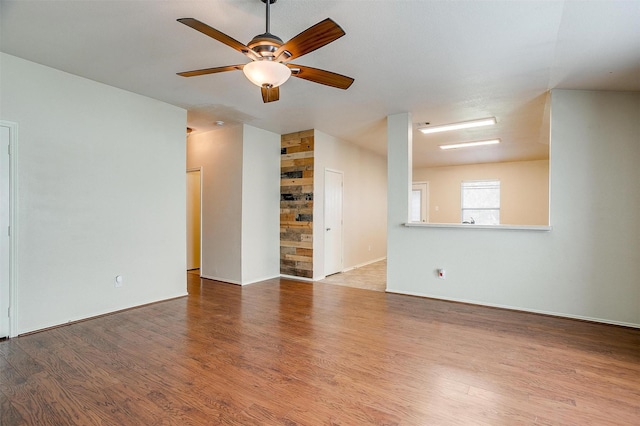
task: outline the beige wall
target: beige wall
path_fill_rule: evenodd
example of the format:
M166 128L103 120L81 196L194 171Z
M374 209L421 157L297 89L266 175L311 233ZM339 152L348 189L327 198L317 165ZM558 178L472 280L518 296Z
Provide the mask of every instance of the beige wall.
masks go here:
M481 164L413 169L413 182L429 182L429 223L460 223L461 202L460 187L462 181L488 179L499 179L501 183L501 224L510 225L549 225L549 161L545 160Z
M201 230L201 174L200 170L191 170L187 172L187 270L200 268L201 238L200 232Z

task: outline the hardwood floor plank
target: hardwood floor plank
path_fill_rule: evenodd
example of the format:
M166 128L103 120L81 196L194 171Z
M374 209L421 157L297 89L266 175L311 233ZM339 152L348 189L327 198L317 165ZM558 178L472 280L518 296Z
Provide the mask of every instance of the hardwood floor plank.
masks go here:
M26 425L26 423L18 411L11 403L8 397L0 390L0 425Z
M43 371L42 366L37 363L29 354L24 352L19 346L17 342L13 340L9 340L4 342L0 343L0 356L4 360L3 364L6 363L10 365L23 377L28 377Z

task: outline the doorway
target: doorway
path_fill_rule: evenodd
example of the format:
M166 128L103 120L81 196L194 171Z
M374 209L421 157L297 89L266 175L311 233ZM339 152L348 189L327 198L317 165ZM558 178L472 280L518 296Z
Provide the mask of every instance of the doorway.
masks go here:
M418 222L427 223L429 220L428 214L429 208L428 198L429 200L429 191L428 182L414 182L412 186L412 191L410 219L411 222Z
M17 324L15 323L17 299L17 291L15 277L15 267L16 263L15 254L15 198L16 170L17 124L12 122L0 121L0 338L13 337L17 335Z
M326 276L341 272L343 269L343 181L344 176L343 172L327 169L325 169L324 215L324 222L325 228L324 237L324 275Z
M198 270L201 266L201 209L201 169L191 169L187 171L187 265L187 270Z

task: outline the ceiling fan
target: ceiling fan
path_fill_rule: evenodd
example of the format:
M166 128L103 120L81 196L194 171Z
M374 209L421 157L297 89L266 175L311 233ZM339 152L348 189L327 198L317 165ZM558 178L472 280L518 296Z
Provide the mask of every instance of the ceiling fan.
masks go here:
M309 81L342 89L348 89L355 79L343 75L320 69L290 63L290 61L313 51L328 44L345 35L343 29L332 20L328 18L309 28L294 37L285 43L278 37L270 33L270 11L269 6L278 0L259 0L266 4L266 32L256 36L246 45L219 31L193 18L183 18L176 20L242 53L253 61L246 64L242 64L196 70L178 73L179 76L190 77L236 70L242 70L248 79L261 88L263 102L267 103L279 100L279 86L285 82L292 75Z

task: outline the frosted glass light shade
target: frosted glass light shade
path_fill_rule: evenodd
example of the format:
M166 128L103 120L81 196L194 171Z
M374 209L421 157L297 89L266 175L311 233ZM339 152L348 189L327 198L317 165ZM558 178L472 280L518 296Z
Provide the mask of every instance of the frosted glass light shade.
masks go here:
M248 63L242 68L245 75L251 82L260 87L266 86L277 87L286 82L291 75L291 71L288 67L281 63L267 60L259 60Z

